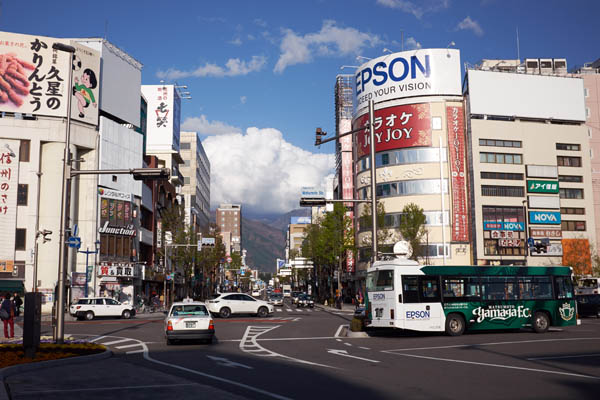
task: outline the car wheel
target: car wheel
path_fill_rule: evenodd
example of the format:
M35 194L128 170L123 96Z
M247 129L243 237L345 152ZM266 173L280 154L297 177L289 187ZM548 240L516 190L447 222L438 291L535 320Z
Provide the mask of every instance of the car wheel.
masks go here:
M131 312L128 310L124 310L122 313L121 318L126 319L132 318L131 317Z
M229 318L231 315L231 310L227 307L225 307L221 309L219 313L222 318Z
M264 318L268 316L268 309L265 307L260 307L258 310L257 316L261 318Z
M94 318L94 313L92 311L88 311L85 315L85 319L89 321L93 320Z
M445 331L448 335L453 336L459 336L463 334L465 330L465 319L460 315L455 313L447 316L446 323Z
M534 314L533 321L533 328L536 333L545 333L548 329L550 325L550 321L548 315L544 312L537 312Z

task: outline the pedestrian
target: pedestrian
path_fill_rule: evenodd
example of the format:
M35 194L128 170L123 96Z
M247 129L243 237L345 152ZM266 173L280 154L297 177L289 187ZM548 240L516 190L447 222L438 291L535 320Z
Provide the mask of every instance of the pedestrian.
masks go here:
M15 292L14 295L13 300L15 304L15 316L17 316L17 318L20 314L20 308L23 303L23 302L18 293Z
M15 304L11 299L9 293L6 293L4 297L5 298L0 307L0 315L3 322L4 328L4 334L5 338L14 338L14 326ZM10 337L8 328L10 325Z

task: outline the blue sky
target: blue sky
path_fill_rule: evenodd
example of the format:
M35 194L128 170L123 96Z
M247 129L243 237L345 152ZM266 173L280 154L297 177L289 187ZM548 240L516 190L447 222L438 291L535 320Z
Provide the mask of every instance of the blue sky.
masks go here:
M520 29L520 57L566 57L569 67L600 58L600 42L597 29L600 4L599 0L549 1L478 0L375 0L153 1L16 1L2 0L0 4L0 30L57 37L104 37L144 64L142 84L157 84L161 79L187 85L193 98L183 102L182 121L187 129L200 131L213 168L213 202L230 201L246 203L256 211L286 211L296 206L299 186L317 184L329 171L332 161L333 144L314 148L314 131L317 126L334 133L333 87L337 73L352 73L352 69L339 69L343 65L359 65L356 55L373 58L382 55L385 48L400 52L402 32L404 36L404 48L445 48L452 40L461 52L461 61L474 64L483 58L517 58L516 29ZM231 158L221 156L223 147L236 150L245 162L232 163ZM237 183L239 190L230 188Z

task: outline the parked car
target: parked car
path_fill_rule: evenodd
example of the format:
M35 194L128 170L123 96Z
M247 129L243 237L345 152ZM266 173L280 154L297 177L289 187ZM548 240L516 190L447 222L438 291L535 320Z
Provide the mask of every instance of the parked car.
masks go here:
M305 294L300 294L297 299L297 307L307 307L314 308L314 300L311 295Z
M260 297L260 290L256 289L255 288L252 292L252 296L255 297Z
M186 340L199 339L207 341L208 343L212 342L215 332L213 319L211 314L203 302L192 301L184 302L175 302L166 314L165 323L165 335L167 345L173 344L173 340Z
M303 293L299 291L292 291L291 294L292 304L296 304L298 300L298 296Z
M274 306L265 301L258 300L244 293L225 293L220 295L216 298L208 301L206 305L211 313L220 315L223 318L227 318L233 314L254 314L260 317L267 317L269 314L274 312Z
M87 298L81 298L75 303L71 305L69 310L70 314L80 320L83 319L92 320L96 317L120 317L126 319L128 319L135 315L135 311L133 305L123 304L111 298L105 297L89 297Z
M283 306L283 295L280 293L272 293L269 297L269 303L270 303L277 306Z
M594 316L600 319L600 294L588 294L584 295L576 295L577 305L577 311L580 316Z

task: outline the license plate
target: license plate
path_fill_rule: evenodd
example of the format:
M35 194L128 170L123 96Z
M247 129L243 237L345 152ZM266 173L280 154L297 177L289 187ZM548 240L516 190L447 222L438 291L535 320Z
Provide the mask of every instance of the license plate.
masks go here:
M195 328L196 326L196 322L194 321L186 321L185 324L186 328Z

